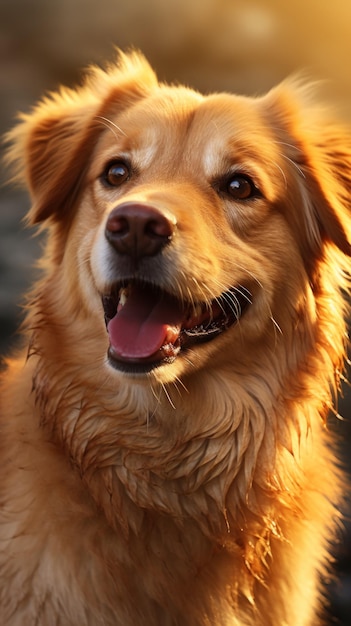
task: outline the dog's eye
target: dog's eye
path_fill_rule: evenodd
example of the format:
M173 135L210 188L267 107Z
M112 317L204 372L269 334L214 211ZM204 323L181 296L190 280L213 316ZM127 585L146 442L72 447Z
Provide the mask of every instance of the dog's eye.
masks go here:
M258 195L259 191L252 181L248 176L240 174L236 174L227 179L225 185L225 191L235 200L246 200L253 197Z
M127 164L122 161L117 161L108 164L103 174L102 178L106 185L115 187L119 186L123 183L129 178L130 174L130 170Z

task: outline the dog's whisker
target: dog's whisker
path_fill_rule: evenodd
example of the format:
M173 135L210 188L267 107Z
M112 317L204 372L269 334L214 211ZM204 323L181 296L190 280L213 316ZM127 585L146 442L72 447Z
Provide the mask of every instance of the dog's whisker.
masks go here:
M241 315L242 312L240 303L233 292L225 292L221 297L221 299L215 299L225 315L226 312L223 306L222 302L224 301L228 304L229 308L237 319L240 319Z
M175 383L177 383L177 391L178 389L178 385L182 387L184 391L188 394L190 393L188 388L185 384L180 377L176 376L175 379ZM181 395L181 393L179 390L179 395Z
M156 404L152 411L147 411L146 416L146 431L148 434L149 430L150 424L153 420L157 413L158 406L160 405L160 397L158 398L156 398L153 392L152 388L151 387L151 391L154 396L156 400Z
M156 401L156 402L159 406L161 402L161 396L162 392L161 388L157 388L157 389L152 385L150 385L150 389L153 396ZM155 411L157 410L156 408Z
M243 285L238 285L235 287L235 291L241 295L249 304L253 304L252 295Z
M286 190L288 187L287 179L284 171L280 165L274 161L272 162L275 168L276 167L279 171L281 174L284 181L284 186Z
M201 300L210 310L212 298L210 290L206 283L203 282L200 284L196 277L192 276L192 280L195 284L196 290L202 294L201 299ZM195 301L194 304L194 308L196 304L196 302ZM208 292L206 295L206 291Z
M167 386L163 383L161 383L161 385L163 392L167 399L172 409L176 410L176 408L175 404L174 404L169 392L168 393Z
M253 272L247 269L248 268L244 266L236 261L234 263L236 267L243 271L246 274L256 283L261 290L264 290L264 286L262 283Z
M276 321L274 317L271 316L270 318L274 326L282 336L283 332L280 326L277 321Z
M277 140L276 139L274 143L277 145L282 145L292 149L292 150L296 152L301 152L299 153L303 154L303 152L301 148L297 145L292 144L290 143Z
M106 123L101 120L95 120L100 124L104 126L110 131L112 132L116 140L118 140L118 136L116 132L115 132L113 128Z
M301 176L305 179L306 179L306 176L302 169L299 167L295 161L286 155L282 153L281 156L292 164L296 169Z
M119 133L125 136L126 136L126 134L118 125L108 118L107 118L103 116L97 116L94 118L115 133L114 134L117 139L118 135L114 131L115 129Z
M189 391L181 379L177 376L175 376L175 377L171 384L174 388L179 396L180 397L182 397L182 390L186 392L188 395Z

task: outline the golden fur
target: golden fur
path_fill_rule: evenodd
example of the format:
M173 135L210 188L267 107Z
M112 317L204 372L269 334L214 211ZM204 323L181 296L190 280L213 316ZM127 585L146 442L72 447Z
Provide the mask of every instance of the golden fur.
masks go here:
M289 80L257 100L225 94L201 95L187 88L160 84L143 56L132 52L104 70L92 68L81 87L50 95L21 120L9 136L8 158L18 179L26 184L33 199L28 221L47 230L47 247L41 263L43 274L28 297L23 352L8 361L1 388L0 622L2 626L316 626L322 603L321 579L329 562L329 541L335 537L342 484L330 447L326 418L337 390L345 355L346 332L344 295L349 287L351 151L350 134L312 101L306 88ZM159 350L172 356L144 373L113 366L107 356L109 341L101 299L125 273L126 255L116 253L103 235L108 218L121 205L142 210L152 208L160 222L152 234L169 237L161 250L135 263L133 278L155 284L194 319L211 310L220 316L221 294L233 288L233 305L239 319L211 340L197 341L175 355L173 342ZM106 182L106 163L118 163Z

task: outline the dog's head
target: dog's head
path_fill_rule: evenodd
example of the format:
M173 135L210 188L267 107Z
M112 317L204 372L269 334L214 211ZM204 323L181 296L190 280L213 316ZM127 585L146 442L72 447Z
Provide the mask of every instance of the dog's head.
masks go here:
M319 290L320 268L331 250L340 250L340 258L351 255L349 227L351 152L350 139L342 129L328 124L318 107L309 104L305 89L288 82L261 98L253 99L224 94L204 96L190 89L159 84L149 65L139 54L121 55L118 64L104 71L94 68L80 89L62 91L44 100L31 114L25 116L10 136L13 145L8 155L29 187L34 202L28 219L33 223L44 222L49 231L45 304L49 317L58 316L60 307L68 309L77 341L82 345L94 338L93 358L108 356L108 364L116 371L167 381L192 372L205 362L244 363L255 348L255 358L259 358L259 345L272 339L274 333L291 334L306 307L315 315L314 304L308 297Z

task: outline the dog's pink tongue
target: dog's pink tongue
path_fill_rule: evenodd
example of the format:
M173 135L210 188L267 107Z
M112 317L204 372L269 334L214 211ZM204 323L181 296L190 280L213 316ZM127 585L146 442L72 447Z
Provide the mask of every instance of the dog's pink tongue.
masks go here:
M129 294L125 303L115 316L107 325L111 345L117 355L126 359L137 359L150 357L165 344L174 343L179 336L184 313L176 300L166 296L158 297L150 290L134 287Z

